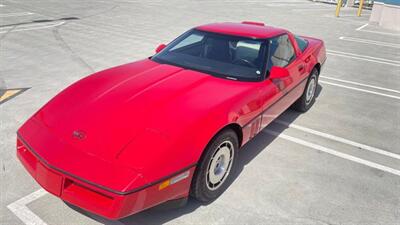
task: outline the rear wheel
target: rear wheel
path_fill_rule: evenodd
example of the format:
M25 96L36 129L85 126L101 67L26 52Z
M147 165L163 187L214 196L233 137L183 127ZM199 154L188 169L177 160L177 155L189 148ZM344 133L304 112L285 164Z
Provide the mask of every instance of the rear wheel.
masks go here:
M305 89L302 95L292 106L293 109L300 112L305 112L309 110L314 103L315 101L316 90L318 85L318 77L319 73L317 69L315 68L314 68L309 76Z
M236 133L231 130L224 130L214 137L207 147L197 167L192 181L191 190L191 196L202 202L209 202L215 199L223 193L229 183L228 181L232 176L232 172L235 168L238 150L238 139Z

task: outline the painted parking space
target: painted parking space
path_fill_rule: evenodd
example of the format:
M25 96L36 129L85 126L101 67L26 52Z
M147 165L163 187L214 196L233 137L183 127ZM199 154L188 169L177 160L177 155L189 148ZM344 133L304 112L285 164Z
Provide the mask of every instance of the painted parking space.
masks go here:
M346 37L342 36L338 38L341 40L346 41L356 42L366 44L370 44L380 46L396 48L400 48L400 44L396 43L386 42L379 41L368 39L356 38L350 37Z
M0 96L8 103L1 105L1 121L4 126L1 131L2 163L5 167L4 178L10 181L0 187L8 193L1 200L1 224L207 224L260 224L264 223L287 224L358 224L373 223L396 224L400 217L400 195L397 190L400 186L397 147L400 143L387 134L400 135L399 126L386 126L396 119L395 110L400 108L399 67L397 33L380 29L373 25L368 25L367 16L353 20L352 16L337 19L330 15L334 13L334 6L299 0L289 1L185 1L172 1L167 5L158 0L145 5L142 1L120 0L116 1L71 1L67 4L61 1L39 1L35 7L50 18L74 17L83 18L72 23L63 20L19 25L14 28L15 33L4 38L1 45L5 47L7 54L0 54L0 77L4 76L13 83L35 88L24 94L24 102L17 97L21 93L11 89ZM15 157L15 131L23 122L56 93L66 87L73 75L77 79L88 75L88 69L83 64L90 65L95 71L140 59L151 55L158 44L168 41L187 29L198 24L219 21L240 21L245 19L263 21L267 24L285 27L298 33L323 38L329 51L328 60L320 77L321 93L311 113L299 114L289 111L274 125L267 128L260 136L244 147L241 160L241 172L226 192L214 203L203 206L191 200L185 208L163 211L151 210L117 221L109 221L82 211L76 210L26 180L16 176L25 172ZM4 17L15 19L20 23L28 22L36 14ZM39 56L25 49L31 42L38 51L49 50ZM19 1L22 12L30 5L30 1ZM66 49L81 59L82 63L65 53ZM308 26L304 26L311 21L305 15L319 19ZM377 51L367 50L372 46L385 49ZM369 118L366 114L377 115L381 113L381 117ZM8 27L0 30L3 34L11 31ZM54 45L61 37L64 45ZM348 15L355 15L355 10L349 9ZM293 15L287 16L289 10Z
M0 104L2 104L21 94L30 88L14 88L12 89L0 89Z
M399 67L400 66L400 62L399 60L395 60L384 58L374 57L369 55L352 53L350 52L345 52L336 50L332 50L328 49L327 52L328 55L330 55L348 58L359 60L362 60L370 62L383 64L393 66Z
M346 84L341 84L344 83L343 80L339 80L334 78L329 80L339 81L339 83L337 82L328 81L323 79L319 81L320 83L324 84L352 90L356 91L361 92L372 94L389 98L400 100L400 96L396 95L383 93L379 91L369 90L364 88L356 87L359 86L366 86L364 85L355 84L355 86L353 86ZM392 92L397 90L393 90L389 89ZM372 89L377 89L374 87L372 87ZM370 87L371 87L371 85L367 85ZM385 90L387 90L386 87ZM383 88L378 88L381 89Z
M385 30L387 31L379 31L383 29L374 29L369 27L372 27L370 23L366 23L360 26L361 27L356 28L356 31L365 32L375 34L385 35L392 36L400 36L400 32L391 31Z
M0 18L5 17L11 17L26 16L32 15L35 13L29 12L19 12L17 13L0 13Z

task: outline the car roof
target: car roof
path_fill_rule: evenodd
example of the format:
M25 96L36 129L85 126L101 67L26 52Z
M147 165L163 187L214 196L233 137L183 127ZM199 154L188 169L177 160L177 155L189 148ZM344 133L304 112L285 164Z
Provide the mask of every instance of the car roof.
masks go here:
M196 29L205 31L224 34L238 36L261 39L274 37L287 32L285 29L278 28L270 26L264 25L264 23L254 22L248 22L247 21L240 23L227 22L219 23L214 23L203 25L196 27Z

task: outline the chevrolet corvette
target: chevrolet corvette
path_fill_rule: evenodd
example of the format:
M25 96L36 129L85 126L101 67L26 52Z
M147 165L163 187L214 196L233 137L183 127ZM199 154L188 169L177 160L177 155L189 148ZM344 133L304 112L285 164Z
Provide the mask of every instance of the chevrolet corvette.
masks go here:
M68 87L53 98L23 124L17 131L17 157L33 178L48 192L75 206L110 219L119 219L169 201L183 202L190 196L201 202L211 202L226 190L234 170L238 165L238 150L289 107L302 112L308 111L315 101L319 74L326 59L324 41L315 38L296 35L284 29L268 26L258 22L226 23L201 25L189 30L168 44L157 47L154 55L148 58L95 73L80 80Z

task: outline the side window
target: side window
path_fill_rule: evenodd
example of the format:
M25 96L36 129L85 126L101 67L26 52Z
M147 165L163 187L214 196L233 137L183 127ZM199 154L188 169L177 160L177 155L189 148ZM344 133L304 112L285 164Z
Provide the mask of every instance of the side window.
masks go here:
M308 42L304 39L296 35L295 34L295 39L297 43L297 44L301 50L302 52L307 48L308 44Z
M285 67L286 66L292 62L295 58L295 52L291 42L287 34L285 34L271 39L269 49L269 56L268 69L269 69L273 66Z

